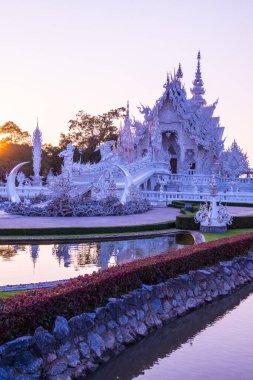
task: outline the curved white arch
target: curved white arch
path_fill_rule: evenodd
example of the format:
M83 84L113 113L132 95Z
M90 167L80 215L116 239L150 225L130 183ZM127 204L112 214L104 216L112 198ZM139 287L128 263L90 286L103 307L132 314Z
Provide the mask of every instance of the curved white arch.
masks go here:
M30 162L28 161L26 162L24 162L17 165L12 169L7 179L7 191L8 199L13 203L20 203L21 201L19 196L16 190L16 187L15 182L16 176L21 167L26 164Z
M126 201L127 197L129 193L129 190L132 184L133 184L133 180L132 176L129 171L120 165L115 163L112 163L110 164L118 168L122 171L125 176L126 180L125 183L125 187L121 198L121 202L123 205Z

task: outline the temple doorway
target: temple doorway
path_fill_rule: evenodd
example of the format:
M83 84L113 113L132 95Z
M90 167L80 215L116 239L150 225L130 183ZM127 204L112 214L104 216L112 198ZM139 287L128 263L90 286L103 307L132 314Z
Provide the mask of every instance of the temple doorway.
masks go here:
M170 166L171 172L172 174L176 174L177 172L177 158L171 158L170 160L170 164L171 168Z

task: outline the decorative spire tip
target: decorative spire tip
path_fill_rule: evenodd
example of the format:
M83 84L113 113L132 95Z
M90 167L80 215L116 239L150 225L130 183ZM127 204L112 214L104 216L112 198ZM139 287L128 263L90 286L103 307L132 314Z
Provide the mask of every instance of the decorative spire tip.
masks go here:
M181 63L179 63L179 65L176 76L178 80L179 79L182 79L183 78L183 74L181 66Z

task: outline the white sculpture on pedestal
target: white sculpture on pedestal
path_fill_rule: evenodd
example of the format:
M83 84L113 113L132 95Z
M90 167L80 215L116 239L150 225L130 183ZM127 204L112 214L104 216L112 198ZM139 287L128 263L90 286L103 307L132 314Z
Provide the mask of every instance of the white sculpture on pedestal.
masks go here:
M218 200L217 193L217 183L215 177L216 176L212 176L209 186L210 192L210 206L207 202L201 206L199 210L195 216L195 222L200 224L200 231L205 232L209 232L222 233L227 230L227 225L231 225L233 220L232 216L228 213L227 208L220 203L217 205Z

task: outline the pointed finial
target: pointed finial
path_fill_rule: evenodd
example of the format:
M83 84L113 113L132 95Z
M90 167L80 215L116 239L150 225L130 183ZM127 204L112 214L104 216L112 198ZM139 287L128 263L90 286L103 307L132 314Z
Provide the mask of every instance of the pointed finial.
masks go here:
M167 72L166 76L166 80L163 86L164 88L168 88L167 87L170 82L169 73Z
M198 62L197 63L197 69L195 74L195 78L193 82L194 87L191 90L192 96L193 94L192 101L196 104L200 105L204 105L207 103L206 102L202 95L206 94L205 93L204 84L202 80L200 62L201 56L200 51L198 51L197 58Z
M37 126L35 127L39 128L38 123L38 115L37 117Z
M176 76L178 80L179 79L182 79L183 78L183 74L180 62L179 65Z

